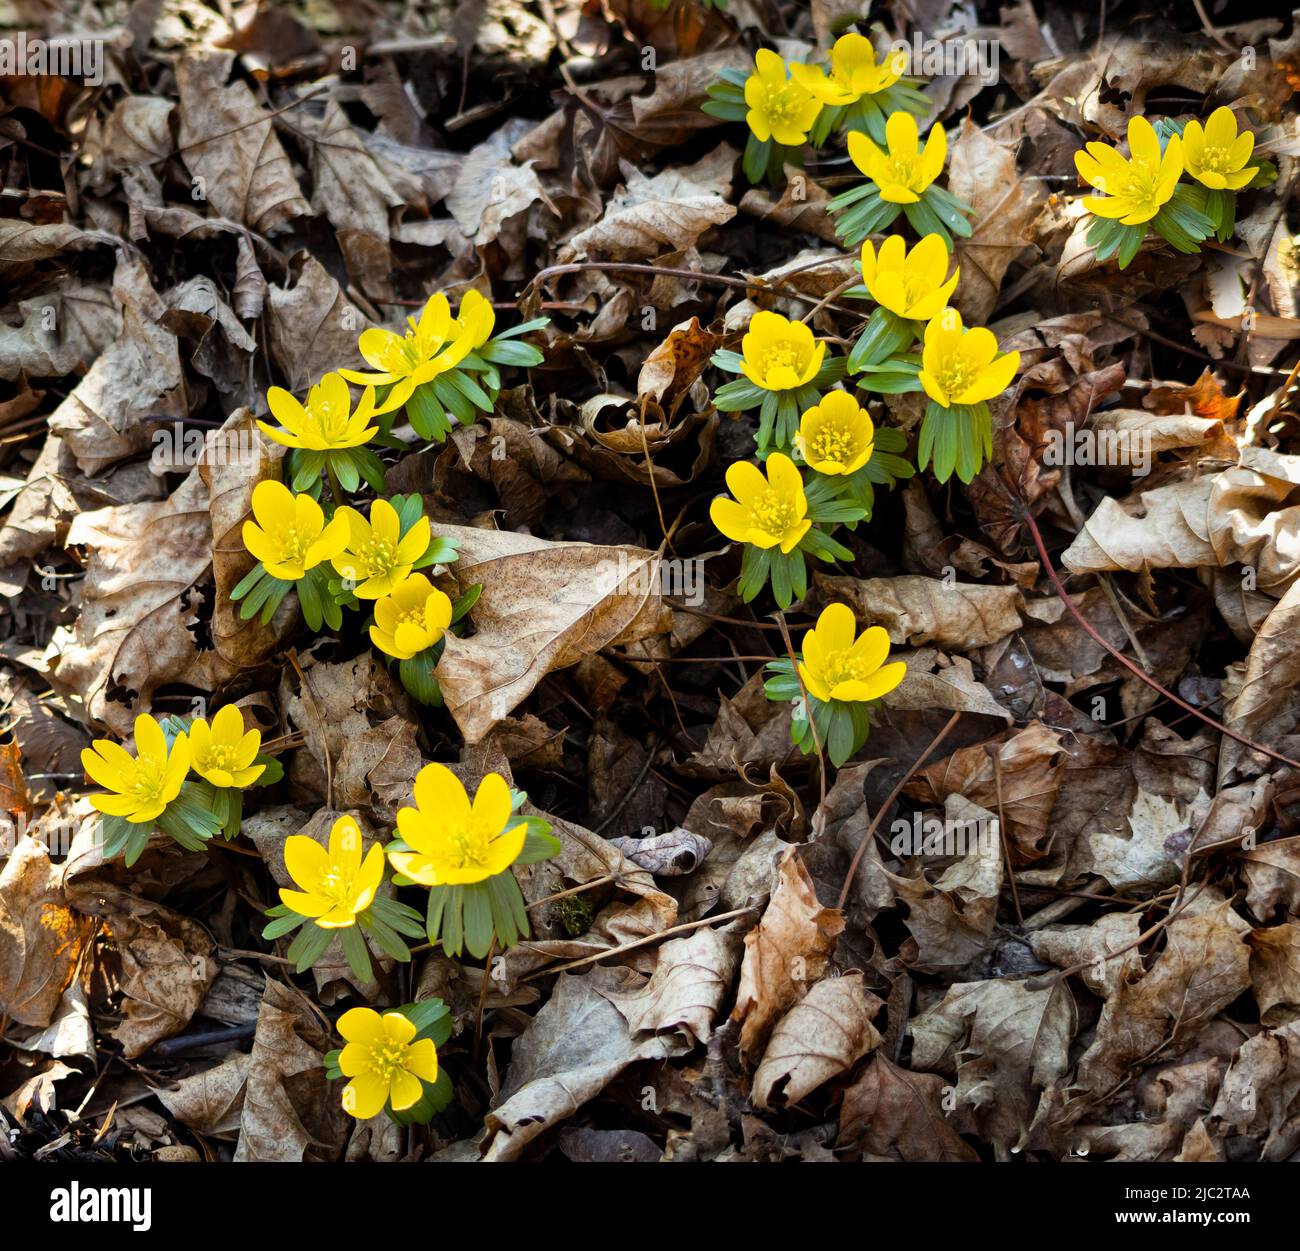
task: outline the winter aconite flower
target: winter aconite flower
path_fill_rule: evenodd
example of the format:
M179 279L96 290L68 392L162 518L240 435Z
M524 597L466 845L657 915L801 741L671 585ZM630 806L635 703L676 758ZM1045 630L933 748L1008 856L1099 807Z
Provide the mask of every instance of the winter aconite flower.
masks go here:
M483 318L479 303L488 304L481 295L473 291L466 293L459 318L453 318L446 294L438 293L430 297L418 318L408 318L408 330L402 334L378 328L367 329L360 336L358 346L361 355L375 372L342 370L343 376L353 382L376 386L391 386L390 390L376 412L385 413L402 407L417 387L456 367L472 349L474 340L481 329ZM489 323L485 339L492 331Z
M388 852L395 871L426 886L451 886L477 883L505 872L522 852L528 826L522 821L512 822L512 799L509 786L499 773L486 773L471 804L468 793L455 774L441 764L431 763L419 770L414 783L415 807L401 807L397 814L398 833L408 849Z
M960 269L955 267L951 276L947 277L950 255L942 236L929 233L908 251L901 235L890 235L877 251L870 240L863 243L861 253L863 282L873 299L898 317L916 321L928 321L942 311L957 286Z
M421 574L413 573L374 605L375 624L370 627L370 639L381 652L400 660L406 660L435 645L443 636L450 625L453 611L450 598Z
M975 405L999 395L1010 383L1019 365L1019 352L1015 351L999 356L997 340L990 330L982 327L964 328L958 310L948 308L926 326L919 379L926 394L937 404L945 408L961 405Z
M946 135L941 125L932 126L924 147L920 145L917 121L911 113L901 110L890 114L886 126L886 150L882 149L865 134L854 130L847 136L849 155L857 168L878 187L880 199L897 204L916 203L943 170L947 152Z
M760 49L755 55L755 69L744 84L744 98L747 105L746 121L754 136L761 142L773 141L782 146L802 146L822 106L806 86L788 76L786 64L778 54L768 49Z
M1246 166L1254 147L1254 134L1248 130L1238 134L1237 120L1231 109L1223 105L1213 112L1203 128L1197 120L1189 121L1183 131L1183 155L1187 173L1211 190L1238 190L1250 183L1260 166Z
M803 414L795 442L806 463L816 472L829 475L851 475L868 463L874 450L874 425L868 412L847 392L836 390L826 395L818 404Z
M725 481L734 498L718 497L711 503L710 514L713 523L726 538L762 549L779 548L783 554L791 553L813 524L807 516L808 507L800 472L788 456L775 451L766 460L767 477L753 462L735 462L726 470Z
M236 706L228 705L218 711L211 723L202 718L194 720L188 731L192 770L217 788L243 788L249 786L264 773L266 766L253 763L260 749L261 733L255 729L245 732L243 718Z
M855 616L847 605L835 602L822 611L815 627L805 634L802 645L802 660L798 667L799 674L808 692L823 703L834 701L859 702L877 699L897 687L907 673L904 662L885 663L889 650L889 636L883 628L874 625L857 636Z
M462 298L460 309L456 320L460 333L467 333L469 350L473 351L484 346L492 335L495 325L495 313L491 302L474 289L468 289Z
M761 310L754 315L742 340L743 361L741 371L753 384L766 390L777 391L788 390L809 384L820 369L825 352L826 343L817 341L810 328L804 323L791 321L777 313Z
M245 521L242 534L245 548L259 560L272 577L285 581L295 582L303 578L308 571L342 551L348 539L347 522L337 516L326 525L321 506L307 494L294 494L280 482L266 479L255 487L252 496L253 520Z
M348 531L345 549L331 559L335 570L343 577L355 583L353 594L359 599L378 599L389 594L407 578L416 562L424 555L432 540L428 517L421 516L403 535L398 513L387 500L378 499L371 505L369 521L353 508L345 506L338 509L335 520L343 519Z
M136 756L132 756L119 744L107 739L97 740L80 754L85 773L109 793L91 795L91 803L101 813L136 824L153 823L179 794L190 765L190 745L186 735L179 734L169 749L162 727L151 715L141 714L134 722Z
M418 1103L424 1092L423 1082L435 1082L439 1076L435 1044L431 1038L415 1039L417 1027L407 1016L399 1012L379 1013L367 1007L356 1007L339 1017L337 1028L345 1043L338 1057L338 1065L343 1075L351 1079L342 1094L342 1108L355 1118L363 1120L376 1116L390 1103L393 1111L404 1111Z
M790 70L793 78L823 105L838 106L855 103L864 96L882 92L899 81L907 67L907 54L899 49L878 62L872 42L863 35L851 32L840 37L831 50L831 65L829 74L819 66L792 64Z
M310 389L305 407L289 391L273 386L267 391L267 403L281 427L274 427L260 420L257 424L269 438L287 447L319 452L361 447L378 432L378 427L370 424L376 413L374 389L368 386L353 413L348 385L339 373L328 373Z
M299 916L312 918L317 926L326 929L353 927L359 914L370 906L382 881L384 870L383 849L377 843L363 856L362 834L354 818L345 815L335 822L330 832L328 850L308 835L291 835L284 844L284 866L299 890L280 889L281 902Z
M1149 222L1172 197L1183 168L1183 144L1178 135L1171 136L1162 155L1156 131L1144 117L1137 115L1129 120L1127 132L1130 156L1126 159L1113 148L1099 142L1089 142L1074 157L1079 176L1104 194L1084 201L1090 212L1100 218L1115 219L1128 226Z

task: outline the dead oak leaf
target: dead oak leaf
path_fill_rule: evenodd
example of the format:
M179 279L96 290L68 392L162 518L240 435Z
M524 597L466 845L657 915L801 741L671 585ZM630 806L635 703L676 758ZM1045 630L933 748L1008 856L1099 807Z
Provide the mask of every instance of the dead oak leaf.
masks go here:
M179 152L202 197L222 216L241 223L262 235L310 212L268 112L258 103L248 85L241 81L227 82L234 57L228 53L191 53L181 57L175 68L179 98Z
M778 885L758 925L746 935L740 982L732 1019L741 1023L740 1048L743 1055L754 1052L780 1016L787 1012L824 973L836 939L846 926L843 914L837 909L823 907L817 899L812 880L794 847L786 851L778 867Z
M198 621L199 581L206 575L211 558L211 529L207 491L197 473L192 473L167 501L123 505L77 515L68 531L67 545L88 547L90 556L82 590L82 610L71 631L57 631L49 664L51 682L60 693L79 704L88 720L107 724L123 737L130 732L135 712L147 710L154 689L167 682L182 682L202 688L209 687L193 630Z
M450 635L437 673L447 707L468 744L477 742L516 708L546 674L567 667L607 647L631 643L660 632L663 606L658 555L640 548L548 541L512 532L445 526L438 533L458 541L459 559L450 568L463 594L471 585L482 584L482 594L471 615L475 633L463 639Z
M894 1064L883 1054L877 1052L858 1079L845 1093L840 1112L838 1147L856 1148L868 1154L905 1161L944 1162L974 1162L979 1158L976 1152L963 1140L951 1124L942 1106L948 1084L937 1074L910 1071Z
M753 1100L758 1107L768 1109L778 1102L788 1105L796 1104L827 1080L850 1069L864 1055L877 1048L882 1038L871 1022L883 1004L879 997L865 990L863 974L856 969L839 977L826 978L816 984L776 1025L753 1080Z
M1233 913L1229 901L1193 904L1166 927L1166 945L1146 975L1135 981L1119 981L1114 994L1107 1000L1097 1025L1095 1040L1079 1061L1077 1082L1097 1098L1108 1094L1135 1064L1156 1057L1162 1050L1190 1037L1250 986L1250 948L1244 939L1249 927Z
M94 927L91 921L69 908L60 885L61 872L51 865L48 851L40 841L25 835L18 841L0 873L0 1014L24 1025L43 1027L50 1025L66 988L73 980Z
M738 944L734 936L711 928L703 928L690 935L667 942L660 947L654 973L646 985L633 992L608 991L604 993L626 1019L632 1034L678 1032L698 1043L707 1043L713 1031L713 1024L732 979L737 964Z

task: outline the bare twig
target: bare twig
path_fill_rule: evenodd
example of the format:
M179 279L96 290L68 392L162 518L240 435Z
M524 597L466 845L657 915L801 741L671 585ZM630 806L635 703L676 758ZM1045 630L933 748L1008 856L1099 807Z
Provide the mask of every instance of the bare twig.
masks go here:
M1107 641L1087 620L1069 596L1050 559L1041 533L1030 511L1025 509L1022 515L1036 546L1041 566L1067 609L1089 636L1141 681L1184 710L1219 732L1249 748L1300 771L1300 763L1253 740L1232 730L1167 689Z

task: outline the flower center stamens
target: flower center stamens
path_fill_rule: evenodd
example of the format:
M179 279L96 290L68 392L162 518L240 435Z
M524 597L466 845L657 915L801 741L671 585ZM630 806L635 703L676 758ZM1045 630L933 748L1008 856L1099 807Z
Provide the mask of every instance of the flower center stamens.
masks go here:
M817 461L845 464L852 458L855 442L851 430L842 426L836 427L827 425L818 430L809 441L810 458Z
M825 660L824 669L826 680L832 688L843 682L862 680L868 676L865 665L861 660L851 657L847 649L830 653Z
M770 535L782 535L792 526L796 518L794 502L772 488L768 488L763 494L755 499L751 505L751 512L757 528Z
M356 892L353 874L340 869L336 866L330 866L329 870L321 876L320 893L338 907L349 908L355 899Z

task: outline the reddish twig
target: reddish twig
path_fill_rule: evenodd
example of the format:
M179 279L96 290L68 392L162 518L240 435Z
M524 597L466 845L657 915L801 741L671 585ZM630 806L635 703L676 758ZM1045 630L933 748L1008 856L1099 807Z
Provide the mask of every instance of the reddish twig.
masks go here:
M901 793L905 785L945 738L958 721L961 713L955 710L943 727L922 753L899 780L878 810L860 842L845 877L837 903L837 908L843 910L859 864L881 821Z
M1057 594L1066 608L1088 635L1137 678L1168 700L1214 729L1244 746L1298 770L1300 763L1236 732L1171 692L1108 642L1087 620L1069 596L1049 557L1041 532L1029 510L1024 509L1023 518L1034 541L1042 568L1052 583Z

